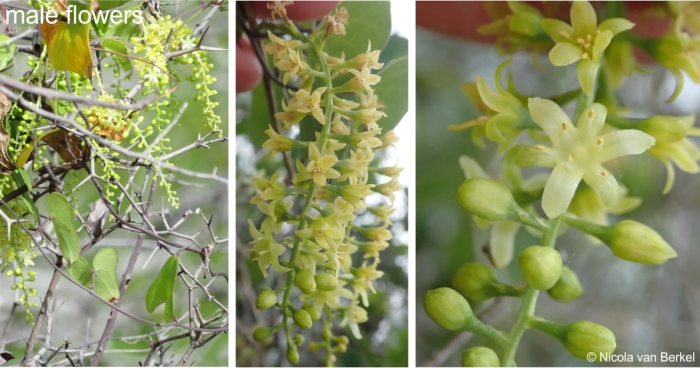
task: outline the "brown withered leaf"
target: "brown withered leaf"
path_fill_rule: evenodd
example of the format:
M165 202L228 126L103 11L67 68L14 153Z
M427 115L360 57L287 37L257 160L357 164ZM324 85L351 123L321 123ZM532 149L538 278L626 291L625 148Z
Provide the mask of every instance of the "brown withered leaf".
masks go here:
M40 138L48 144L51 148L55 150L64 161L68 163L77 162L81 161L87 150L87 147L81 147L81 141L71 133L61 129L56 129L47 133Z
M11 109L12 104L8 97L0 92L0 173L5 174L10 174L16 167L7 154L7 148L9 144L10 139L9 135L5 129L3 122L5 114Z

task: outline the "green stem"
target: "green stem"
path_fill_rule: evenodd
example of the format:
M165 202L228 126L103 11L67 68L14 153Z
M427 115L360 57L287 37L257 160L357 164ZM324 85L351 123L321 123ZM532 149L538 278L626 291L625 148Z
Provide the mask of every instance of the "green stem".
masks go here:
M514 359L518 344L522 336L529 326L535 310L538 295L540 292L529 285L526 290L518 317L509 335L509 341L507 342L501 362L501 366L515 366ZM550 227L543 233L542 246L547 247L554 248L558 232L564 217L560 216L550 221Z
M496 342L502 346L506 346L508 342L508 335L505 333L496 329L474 317L469 322L468 326L464 330L486 338Z
M291 34L295 37L309 43L311 45L310 49L314 52L321 65L322 72L313 73L326 82L327 92L325 99L324 113L327 123L323 126L320 138L320 145L319 150L322 157L325 153L325 151L328 141L328 137L331 127L333 100L331 91L332 87L331 72L325 59L322 52L324 44L315 45L292 24L287 28ZM291 316L290 303L289 299L293 285L296 261L297 260L302 239L297 235L295 238L293 247L288 266L291 270L288 274L282 304L283 320L286 338L288 344L292 344L291 327L287 321ZM298 230L305 230L308 224L307 219L308 214L313 202L313 195L317 185L312 181L308 189L305 194L306 198L304 206L300 215L300 220ZM331 315L327 309L328 319Z

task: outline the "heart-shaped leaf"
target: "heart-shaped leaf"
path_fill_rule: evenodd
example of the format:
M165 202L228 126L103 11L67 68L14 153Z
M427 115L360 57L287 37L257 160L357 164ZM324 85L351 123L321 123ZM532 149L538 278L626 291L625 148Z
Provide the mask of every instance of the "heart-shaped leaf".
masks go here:
M179 259L176 255L172 255L166 262L155 280L149 288L146 297L146 304L148 312L152 313L160 304L165 303L164 320L171 323L174 314L173 309L173 292L178 270Z
M47 196L48 211L51 217L58 240L61 252L64 258L71 264L79 257L80 246L77 233L73 223L74 213L70 204L66 198L60 193L54 192Z

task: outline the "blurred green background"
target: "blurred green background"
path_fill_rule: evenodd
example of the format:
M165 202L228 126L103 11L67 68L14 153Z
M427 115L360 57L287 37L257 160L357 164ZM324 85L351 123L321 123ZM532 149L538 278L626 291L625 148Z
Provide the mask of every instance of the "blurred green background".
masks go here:
M584 296L568 304L555 301L541 292L535 314L560 323L589 320L610 328L617 337L617 353L641 354L680 353L696 353L696 360L700 358L700 269L696 266L700 259L700 180L700 176L677 171L676 184L669 195L660 194L666 178L664 165L647 155L638 155L612 161L606 165L629 189L631 195L643 198L644 202L639 208L625 216L648 225L658 231L677 251L678 257L661 266L645 266L616 259L606 246L593 246L580 232L570 229L558 240L557 247L562 253L564 262L578 274L584 290ZM495 68L505 59L497 54L490 45L472 44L417 27L416 74L417 145L416 150L416 243L417 287L415 296L417 309L416 353L418 366L435 365L460 366L461 353L470 346L490 346L500 355L503 349L471 334L452 332L442 329L427 316L423 308L423 297L428 290L450 285L453 274L464 263L476 261L489 264L481 248L487 244L490 228L482 231L474 225L471 214L458 205L455 198L456 188L466 179L457 161L461 154L475 158L491 175L499 174L502 155L497 155L494 142L487 143L487 151L473 146L469 131L449 132L446 126L463 122L478 115L460 87L480 74L492 87ZM637 74L622 86L619 97L638 118L654 114L685 115L698 113L700 97L698 86L687 80L684 91L675 104L664 104L673 89L673 79L667 71L654 69L650 74ZM577 88L576 67L554 68L545 55L539 55L540 69L533 64L530 54L518 54L505 72L513 74L516 87L525 95L547 97ZM593 366L570 355L561 344L540 331L528 330L521 341L516 356L518 366ZM471 306L479 317L496 328L509 332L520 307L520 299L503 298ZM523 282L515 261L506 269L497 272L499 280L510 283ZM524 230L517 235L515 254L539 241ZM564 109L571 115L574 107L571 103ZM611 216L611 223L619 221L619 217ZM659 361L651 366L670 365ZM605 365L627 365L622 362Z
M86 352L94 352L110 313L110 308L66 280L60 280L54 300L60 309L54 320L52 342L54 346L62 344L64 338L70 338L72 349L92 341ZM153 211L160 211L163 201L167 222L172 225L177 222L187 210L194 211L199 208L207 217L213 216L212 227L218 239L228 239L228 186L224 183L187 177L177 174L171 181L181 201L178 209L171 208L161 187L157 188ZM157 308L152 315L145 308L145 294L169 255L163 251L157 251L146 267L142 269L157 243L147 237L135 268L122 308L139 317L153 321L162 320L163 306ZM136 322L120 314L112 336L115 340L110 342L100 364L106 366L136 366L145 359L149 349L148 337L121 339L155 332L153 327ZM197 90L184 77L192 74L192 65L174 65L173 70L184 78L173 95L180 102L189 104L179 122L168 135L170 146L175 150L190 144L209 131L202 119L201 104L194 100ZM174 158L171 163L183 169L211 174L215 169L218 176L228 177L228 142L212 144L209 149L200 148ZM219 92L212 99L220 104L215 111L221 118L220 128L224 136L228 136L228 74L229 56L227 51L209 52L208 59L214 66L210 74L218 80L210 88ZM89 261L103 247L114 247L119 255L117 274L120 281L128 262L137 234L124 230L117 230L84 255ZM194 352L188 362L198 366L229 366L228 334L221 334ZM17 358L8 364L18 364L24 354L26 341L33 326L25 324L24 307L19 307L15 314L8 337L10 342L5 348ZM228 11L215 13L203 45L224 49L228 48ZM35 286L38 296L31 299L41 305L39 298L44 296L53 272L52 268L40 254L34 261L36 265L29 270L37 271ZM11 279L3 276L0 282L0 328L4 328L16 293L10 290ZM207 228L201 215L192 215L179 229L181 233L190 234L202 233L197 238L200 243L205 245L211 242ZM76 194L78 210L85 218L90 205L100 197L91 183L80 188ZM209 258L213 272L228 272L228 243L220 243ZM188 298L187 287L177 280L174 293L174 312L178 318L187 312ZM201 290L193 292L205 319L220 314L218 308ZM228 283L222 278L217 278L209 287L210 293L224 305L228 305ZM161 13L176 16L200 4L193 2L162 4ZM172 343L165 356L179 359L189 346L189 339L182 339ZM9 71L15 78L28 70L25 54L19 53L15 58L15 66ZM190 271L194 271L202 259L196 254L184 251L181 260ZM86 177L82 171L70 175L67 182L77 184ZM165 228L161 220L154 215L151 222L160 230ZM63 353L51 361L68 364ZM192 28L204 15L200 15L188 24ZM182 330L170 329L167 336L179 334ZM112 73L107 71L105 85L109 85ZM44 199L38 201L39 210L45 209ZM86 242L85 233L81 232L81 245ZM154 113L142 113L147 121ZM32 308L32 312L36 317L39 308ZM44 343L38 340L35 351ZM128 146L128 140L123 140L122 146ZM111 58L106 58L107 63L114 64ZM122 174L122 183L129 177ZM129 86L137 79L132 77ZM106 92L113 93L108 87Z

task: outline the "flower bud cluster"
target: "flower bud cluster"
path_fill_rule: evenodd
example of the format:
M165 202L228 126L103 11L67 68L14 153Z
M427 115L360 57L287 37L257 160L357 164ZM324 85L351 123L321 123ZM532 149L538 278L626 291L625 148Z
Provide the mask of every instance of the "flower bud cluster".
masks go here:
M378 62L381 51L369 49L346 62L343 55L329 55L322 50L326 39L344 35L349 15L344 8L327 17L316 31L325 37L310 37L302 33L287 19L283 2L272 6L273 13L285 21L267 31L269 41L262 47L281 74L281 84L291 88L287 91L289 98L281 101L282 110L274 115L284 125L281 130L271 126L264 132L270 137L262 146L270 151L269 157L295 157L294 164L287 167L286 179L277 171L270 176L252 179L259 192L251 200L266 217L259 225L249 220L252 243L250 255L265 277L271 277L270 265L275 274L287 281L274 290L262 289L257 300L259 309L279 307L284 318L272 326L258 328L262 341L277 329L284 330L288 345L287 360L294 365L300 360L298 350L305 340L292 337L295 328L321 330L322 342L308 341L308 350L326 349L328 364L334 364L336 353L346 352L349 341L346 336L334 336L331 327L335 319L340 327L348 327L357 340L363 337L360 325L368 320L369 293L376 293L376 287L385 272L378 270L381 251L387 248L392 237L390 216L393 212L394 192L404 188L397 180L402 168L379 166L380 158L375 153L398 140L392 132L384 132L377 121L385 117L379 95L373 90L382 78L371 72L384 66ZM315 129L315 139L302 138L298 126ZM363 221L361 226L354 219L366 212L375 224ZM353 260L355 254L361 255L362 263ZM373 197L372 205L368 207L368 197ZM308 62L311 56L319 62Z

